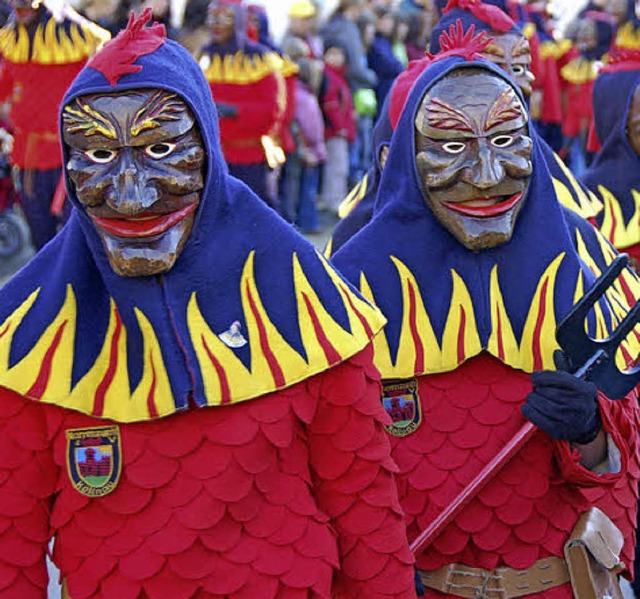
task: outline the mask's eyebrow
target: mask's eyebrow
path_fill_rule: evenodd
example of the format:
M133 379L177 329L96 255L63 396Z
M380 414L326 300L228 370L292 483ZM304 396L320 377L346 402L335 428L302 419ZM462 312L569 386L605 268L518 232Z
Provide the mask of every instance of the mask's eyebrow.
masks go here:
M443 101L433 97L425 107L425 116L428 124L435 128L463 131L471 133L475 133L473 123L466 114Z
M494 43L490 43L482 52L482 54L486 54L503 58L505 54L504 50L499 46Z
M531 53L530 46L527 40L524 38L519 41L514 49L513 54L514 57L518 57L528 55Z
M163 91L157 91L149 100L136 114L130 129L132 136L136 137L143 131L157 128L161 126L162 122L173 121L178 121L187 108L186 104L179 99L176 94L169 94Z
M85 137L100 134L108 139L117 140L117 132L113 123L105 116L98 111L92 108L89 104L79 98L75 100L74 105L66 105L63 112L63 121L68 133L72 134L84 132Z
M516 97L512 89L503 89L492 106L486 118L484 129L487 132L494 127L512 120L515 120L523 116L522 108Z

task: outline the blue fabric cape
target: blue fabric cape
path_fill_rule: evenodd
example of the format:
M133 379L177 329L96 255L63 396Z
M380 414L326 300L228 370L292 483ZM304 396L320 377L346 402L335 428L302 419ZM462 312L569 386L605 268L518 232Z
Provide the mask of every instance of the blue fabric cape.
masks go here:
M616 247L625 248L640 242L640 231L637 226L632 230L625 231L635 216L637 220L640 209L640 198L636 199L635 194L640 193L640 158L633 149L627 136L627 119L634 92L640 83L640 70L632 70L600 74L594 84L593 99L595 128L602 146L589 169L583 174L583 181L589 188L603 196L605 208L598 218L598 223L603 229L604 234L611 239ZM607 191L600 190L598 186L603 186ZM618 222L621 216L623 222Z
M198 122L208 158L205 186L191 235L173 269L161 276L122 278L111 269L99 235L77 199L72 184L67 180L68 195L76 208L63 231L0 291L0 384L22 394L98 416L123 421L143 420L173 413L190 405L207 406L246 400L289 385L324 370L361 350L381 324L381 317L355 294L304 239L262 202L249 188L229 175L220 150L217 118L209 87L199 66L179 44L168 40L157 50L136 60L142 71L123 76L113 88L99 71L86 66L69 89L62 106L79 96L153 87L177 93L190 107Z
M532 129L534 170L524 205L517 221L512 239L506 244L482 252L472 252L459 243L433 216L422 194L415 162L414 122L423 97L432 86L455 69L471 67L485 69L507 81L519 95L519 90L497 66L482 60L469 62L457 57L438 61L425 70L414 85L392 139L388 160L382 175L373 219L332 257L335 265L371 299L375 301L388 319L384 335L376 338L376 362L384 377L403 378L425 373L454 370L461 362L486 349L512 366L526 371L552 367L556 325L570 310L581 287L587 288L615 253L588 223L563 208L558 202L539 139ZM611 312L605 305L598 317L609 328ZM633 287L638 281L627 273Z

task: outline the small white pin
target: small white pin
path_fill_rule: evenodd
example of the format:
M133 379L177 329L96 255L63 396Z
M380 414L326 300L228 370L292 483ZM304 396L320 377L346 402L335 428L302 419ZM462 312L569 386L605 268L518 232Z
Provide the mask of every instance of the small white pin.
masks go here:
M221 341L231 348L240 348L247 344L247 341L244 337L240 331L241 325L239 321L234 321L228 330L220 334L219 337Z

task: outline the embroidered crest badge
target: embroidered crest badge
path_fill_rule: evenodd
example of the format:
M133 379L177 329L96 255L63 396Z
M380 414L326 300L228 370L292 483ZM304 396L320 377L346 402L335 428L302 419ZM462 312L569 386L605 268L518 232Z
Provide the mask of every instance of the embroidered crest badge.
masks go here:
M228 347L233 348L240 348L247 344L247 341L242 334L240 330L241 329L241 325L239 321L234 321L228 330L218 336Z
M118 426L103 427L80 429L70 429L66 431L67 445L67 464L68 474L75 489L83 495L91 497L99 497L107 495L114 490L120 477L122 467L120 430Z
M420 425L422 421L422 413L418 391L418 384L416 379L411 379L406 381L394 381L383 384L383 391L382 402L385 410L392 420L392 424L385 427L390 434L397 437L404 437L414 432Z

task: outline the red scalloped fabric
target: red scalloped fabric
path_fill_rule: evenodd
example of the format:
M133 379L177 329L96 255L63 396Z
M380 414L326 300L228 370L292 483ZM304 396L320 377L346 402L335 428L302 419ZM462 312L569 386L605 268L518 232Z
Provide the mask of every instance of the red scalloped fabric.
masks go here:
M108 423L58 408L31 403L4 393L0 405L4 477L0 483L0 510L6 523L0 537L0 581L8 597L41 598L46 580L42 562L49 524L56 539L53 559L67 583L70 598L166 599L211 598L413 598L413 559L407 544L404 523L394 484L395 465L391 459L388 437L381 424L387 420L380 403L379 375L371 365L369 349L342 365L281 392L233 406L195 410L157 421L120 425L124 469L115 491L101 498L85 497L73 489L66 471L66 429L103 426ZM48 518L45 501L55 489L58 493ZM34 587L33 594L21 589Z
M414 539L454 498L525 422L519 409L531 388L530 375L513 369L483 353L449 373L423 376L418 379L423 416L422 423L415 432L401 439L392 439L392 453L400 470L398 484L401 504L406 513L409 540ZM421 569L434 570L453 562L489 569L504 566L520 569L529 567L534 561L551 556L563 556L563 546L579 516L590 504L583 492L583 485L599 485L603 492L627 479L623 474L597 476L578 464L578 456L570 452L566 443L554 441L540 430L458 516L416 561ZM607 401L603 419L606 430L615 429L624 464L628 461L629 447L620 432L628 431L633 424L622 404ZM572 597L569 585L546 591L545 597ZM629 516L636 508L629 505Z
M628 441L630 447L629 458L627 469L629 476L622 477L612 489L597 487L585 490L585 495L610 517L623 534L625 541L621 559L630 570L627 574L630 578L633 571L632 566L634 562L636 533L636 513L638 502L638 481L640 477L640 446L638 434L640 427L640 410L638 406L637 391L634 396L620 403L620 408L626 412L626 419L619 419L620 428L618 432L620 436ZM601 412L604 417L616 418L608 410L610 402L601 402Z

